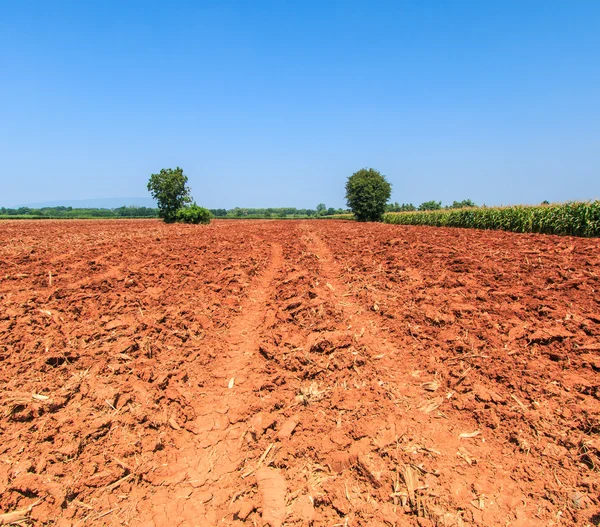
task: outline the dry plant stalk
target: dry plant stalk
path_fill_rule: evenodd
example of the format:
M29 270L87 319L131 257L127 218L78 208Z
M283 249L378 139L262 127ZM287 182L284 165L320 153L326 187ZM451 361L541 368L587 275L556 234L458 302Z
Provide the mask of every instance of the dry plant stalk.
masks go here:
M275 445L274 443L270 443L259 459L259 460L256 467L248 472L244 473L241 478L245 478L249 476L255 472L259 469L269 453L273 448Z
M421 385L425 390L433 392L437 391L437 390L440 386L439 382L436 380L424 383Z
M460 434L459 433L459 438L463 439L476 437L477 436L481 434L481 430L477 430L473 432L464 432Z
M415 491L417 487L418 482L417 478L416 473L409 465L404 465L402 469L402 474L404 482L407 488L408 493L408 497L410 505L414 507L417 505Z
M18 510L13 511L8 513L0 514L0 525L8 525L26 520L29 514L33 508L43 502L43 499L38 499L37 501L30 505L26 508Z
M520 406L523 411L527 411L527 408L524 403L517 398L517 396L511 393L510 395L513 400Z
M444 399L443 397L437 397L433 399L432 399L420 407L419 408L423 413L428 414L439 408L439 406L443 403Z

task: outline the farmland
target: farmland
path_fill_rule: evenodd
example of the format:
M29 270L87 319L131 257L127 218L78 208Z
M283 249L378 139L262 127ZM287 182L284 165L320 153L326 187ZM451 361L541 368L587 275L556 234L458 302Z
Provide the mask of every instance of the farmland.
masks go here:
M600 200L591 202L572 202L561 204L550 204L538 206L518 206L490 208L486 207L479 208L475 207L454 209L428 210L411 212L387 213L384 218L385 223L408 225L420 225L501 230L521 233L530 232L548 234L594 237L600 237Z
M600 239L336 221L213 221L209 226L167 225L155 220L2 222L0 228L0 511L35 525L139 525L159 527L178 525L364 526L405 525L598 525L600 510Z

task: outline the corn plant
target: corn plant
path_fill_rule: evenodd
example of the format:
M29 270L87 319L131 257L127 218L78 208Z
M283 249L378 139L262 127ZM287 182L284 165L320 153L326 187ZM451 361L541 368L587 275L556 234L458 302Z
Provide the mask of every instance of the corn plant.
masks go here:
M518 206L489 208L485 207L479 208L451 209L428 211L389 213L384 214L384 222L392 224L413 225L421 225L499 230L523 233L527 232L588 237L600 237L600 201L596 200L592 202L573 202L535 206Z

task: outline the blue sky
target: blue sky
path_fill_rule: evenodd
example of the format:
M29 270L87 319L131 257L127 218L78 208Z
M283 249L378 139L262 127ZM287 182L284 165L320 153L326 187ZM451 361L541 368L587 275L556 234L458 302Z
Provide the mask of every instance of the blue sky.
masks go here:
M0 156L3 165L0 206L64 199L145 196L148 176L164 167L183 166L197 203L210 207L315 206L319 201L335 207L344 206L345 178L362 167L375 167L393 183L392 201L420 203L432 199L447 203L468 198L487 205L600 198L600 4L597 0L433 1L288 1L63 1L0 2Z

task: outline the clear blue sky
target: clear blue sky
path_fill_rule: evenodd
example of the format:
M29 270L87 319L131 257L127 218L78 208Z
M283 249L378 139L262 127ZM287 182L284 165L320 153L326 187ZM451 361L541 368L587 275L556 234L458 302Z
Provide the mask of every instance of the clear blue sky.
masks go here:
M5 1L0 2L0 157L2 161L0 206L60 199L145 196L148 176L164 167L183 166L197 203L210 207L313 206L320 202L343 207L345 178L362 167L377 167L393 184L392 201L420 203L431 198L446 203L467 198L487 205L600 198L600 0L351 1L305 0L241 1Z

